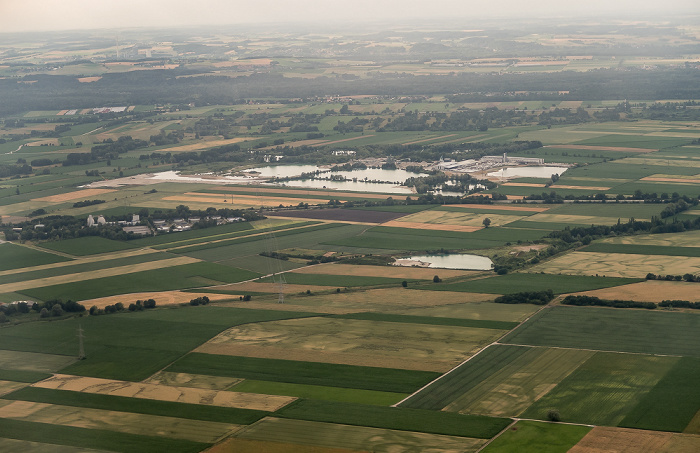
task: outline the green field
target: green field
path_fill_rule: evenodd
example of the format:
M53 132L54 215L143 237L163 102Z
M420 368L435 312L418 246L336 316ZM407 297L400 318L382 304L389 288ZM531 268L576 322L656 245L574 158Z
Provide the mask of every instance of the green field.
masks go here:
M2 260L0 260L0 271L15 269L69 261L72 259L65 257L37 250L30 248L9 243L2 243L0 246L0 255L2 255Z
M84 256L118 251L131 249L138 246L130 242L112 240L96 236L86 236L88 237L41 243L40 246L46 249L60 252L76 256Z
M372 390L352 389L338 387L322 386L281 382L263 381L247 379L229 389L230 391L291 396L302 398L342 402L348 402L371 405L390 406L405 398L409 394L377 391Z
M290 284L327 286L340 288L349 287L358 287L382 285L399 285L405 279L395 278L363 276L341 275L308 274L289 272L284 274L285 281ZM256 280L265 283L274 283L272 277ZM408 280L412 282L418 280Z
M583 426L545 423L525 420L520 420L481 451L485 453L508 453L516 451L520 453L566 453L584 437L592 428Z
M667 312L656 312L637 310L625 310L591 307L570 307L560 306L541 311L505 337L501 342L515 344L591 349L595 350L655 354L664 354L700 357L700 338L695 334L700 326L700 317L693 313Z
M561 275L513 273L501 276L497 276L455 283L446 283L417 288L439 291L454 291L499 294L505 294L529 291L540 291L550 289L556 294L563 294L617 286L642 281L642 279Z
M0 437L4 438L25 440L35 442L72 446L79 448L88 448L127 453L147 453L157 451L166 451L176 453L196 453L209 446L208 444L179 439L170 439L163 437L155 437L98 429L82 428L9 419L1 419L0 424Z
M700 373L700 360L695 358L683 357L676 361L674 365L649 392L640 399L638 403L619 424L620 426L641 429L678 432L682 432L695 415L700 405L700 390L697 385L697 377Z
M198 262L195 263L133 273L30 289L21 291L21 293L40 300L49 300L56 299L81 301L95 298L127 293L149 291L163 291L238 282L258 277L260 274L213 263Z
M558 409L562 421L598 425L617 426L638 403L666 374L677 362L678 358L659 357L631 354L622 354L598 352L586 361L545 396L531 406L522 414L522 418L534 418L546 420L549 409Z
M305 313L213 307L206 306L171 309L159 309L142 312L73 318L58 322L24 323L0 329L0 343L5 350L62 354L65 360L60 372L71 374L126 380L141 380L146 378L228 327L240 324L307 316ZM77 332L79 325L84 329L86 359L67 366L77 354L78 348Z
M348 388L399 393L410 393L439 376L440 373L382 368L284 360L229 356L194 353L190 353L170 366L166 371L202 374L278 382Z
M509 419L457 414L435 411L362 405L351 403L343 403L309 400L299 400L279 410L274 414L280 417L312 421L336 423L421 432L478 438L489 438L494 436L510 423Z

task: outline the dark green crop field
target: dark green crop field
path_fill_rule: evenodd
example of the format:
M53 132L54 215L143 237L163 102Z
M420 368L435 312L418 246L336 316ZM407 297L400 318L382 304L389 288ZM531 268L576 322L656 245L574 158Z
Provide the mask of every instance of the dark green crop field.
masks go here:
M700 326L700 316L694 313L662 312L628 309L624 310L592 307L568 307L560 306L543 310L502 339L504 343L544 346L556 346L560 347L655 354L664 354L700 357L700 337L696 334Z

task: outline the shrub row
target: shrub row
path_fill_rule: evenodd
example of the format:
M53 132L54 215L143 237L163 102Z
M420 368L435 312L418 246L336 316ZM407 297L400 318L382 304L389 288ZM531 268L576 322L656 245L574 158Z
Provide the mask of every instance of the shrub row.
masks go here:
M553 291L550 288L549 290L532 292L520 292L497 297L494 301L495 303L510 304L526 304L545 305L551 301L554 297Z

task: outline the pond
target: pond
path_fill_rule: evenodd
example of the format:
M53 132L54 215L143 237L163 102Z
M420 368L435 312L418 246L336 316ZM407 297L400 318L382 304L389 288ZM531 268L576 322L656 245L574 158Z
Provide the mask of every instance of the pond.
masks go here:
M399 169L393 170L386 170L378 168L368 168L363 170L341 171L331 171L327 168L320 167L313 165L290 165L286 166L270 166L251 169L245 172L252 174L260 173L256 176L268 178L275 177L280 178L298 176L304 173L319 171L318 177L323 179L310 179L286 181L282 183L270 183L291 187L325 189L365 192L399 194L408 196L414 193L411 189L400 185L410 177L418 176L418 174ZM347 181L333 181L325 179L333 176L342 176Z
M508 167L487 173L487 177L497 177L505 179L521 177L540 178L549 178L554 174L562 175L569 167L549 166L528 166L526 167Z
M433 268L460 269L471 270L491 270L493 263L489 258L477 255L461 254L448 254L446 255L418 255L405 258L397 259L394 264L400 266L415 266Z

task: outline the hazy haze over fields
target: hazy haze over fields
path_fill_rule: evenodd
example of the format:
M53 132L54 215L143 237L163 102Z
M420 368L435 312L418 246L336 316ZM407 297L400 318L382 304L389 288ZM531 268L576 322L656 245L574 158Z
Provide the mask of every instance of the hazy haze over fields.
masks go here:
M590 0L586 2L547 0L524 3L518 0L475 1L443 0L428 3L415 0L356 0L351 3L334 0L299 0L292 2L273 0L244 1L208 0L193 2L182 0L123 0L119 1L57 0L0 0L0 30L5 32L124 27L164 27L184 25L306 22L341 23L351 21L400 21L405 20L451 18L477 19L489 17L521 17L528 16L551 17L595 17L614 14L621 20L643 15L700 13L700 8L695 0L669 0L664 2L624 0L612 2L604 0Z

